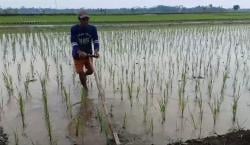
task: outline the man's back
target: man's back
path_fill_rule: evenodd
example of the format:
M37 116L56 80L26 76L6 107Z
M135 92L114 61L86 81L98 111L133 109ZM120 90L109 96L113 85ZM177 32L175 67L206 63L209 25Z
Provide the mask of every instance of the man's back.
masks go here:
M89 54L92 54L92 43L93 41L94 45L98 43L98 37L96 27L92 25L88 25L82 26L78 24L71 27L71 42L77 44L79 49L80 50L85 52Z

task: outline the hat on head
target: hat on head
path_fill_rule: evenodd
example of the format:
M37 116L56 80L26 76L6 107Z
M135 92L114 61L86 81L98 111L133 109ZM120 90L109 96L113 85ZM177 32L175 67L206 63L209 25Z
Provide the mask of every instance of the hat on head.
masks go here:
M84 10L80 10L79 15L78 14L79 19L88 18L90 18L89 14Z

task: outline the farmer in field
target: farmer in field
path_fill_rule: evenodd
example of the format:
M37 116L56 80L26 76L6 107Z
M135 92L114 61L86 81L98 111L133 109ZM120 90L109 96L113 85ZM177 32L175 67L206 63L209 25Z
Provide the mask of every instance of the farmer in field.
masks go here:
M98 59L99 55L99 44L97 30L95 26L89 24L89 21L90 17L86 11L81 10L79 13L78 17L80 24L77 24L71 27L71 41L73 49L72 50L72 55L74 60L75 68L76 72L80 75L79 76L81 83L86 90L88 89L87 86L87 82L86 84L87 79L86 77L87 75L91 75L94 71L93 62L93 55L97 57ZM92 49L92 43L94 47L94 52Z

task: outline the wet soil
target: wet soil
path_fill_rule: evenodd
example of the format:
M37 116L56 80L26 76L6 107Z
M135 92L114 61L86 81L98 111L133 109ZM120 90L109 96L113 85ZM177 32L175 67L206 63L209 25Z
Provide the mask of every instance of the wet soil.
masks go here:
M241 131L232 132L224 135L220 135L211 137L208 137L203 139L199 139L189 140L183 143L178 143L168 144L171 145L250 145L250 130L239 130Z
M4 128L0 127L0 145L7 145L8 143L8 138L7 133L6 135L3 131L3 129Z

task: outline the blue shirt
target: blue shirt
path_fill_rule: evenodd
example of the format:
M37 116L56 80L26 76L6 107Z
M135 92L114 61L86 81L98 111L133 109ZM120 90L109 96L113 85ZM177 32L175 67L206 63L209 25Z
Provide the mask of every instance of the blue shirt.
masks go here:
M97 30L95 26L91 25L81 26L78 24L71 27L71 43L73 48L72 53L72 55L74 59L78 59L79 58L78 51L79 50L83 51L88 54L92 54L92 42L94 45L94 49L95 51L99 51L99 44Z

